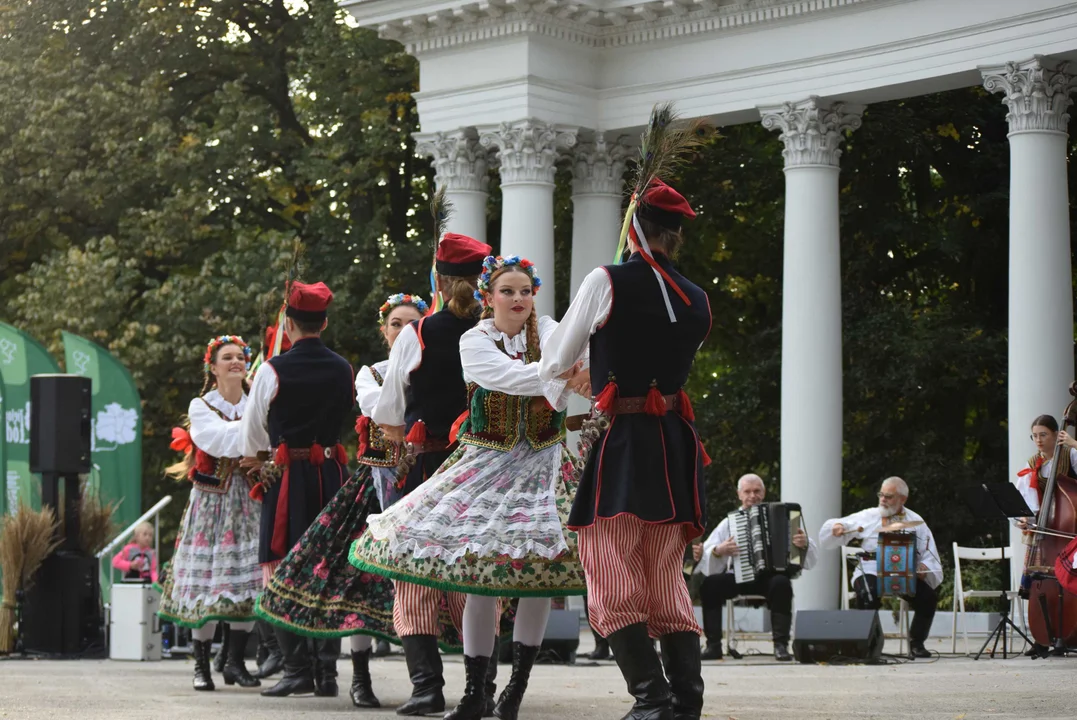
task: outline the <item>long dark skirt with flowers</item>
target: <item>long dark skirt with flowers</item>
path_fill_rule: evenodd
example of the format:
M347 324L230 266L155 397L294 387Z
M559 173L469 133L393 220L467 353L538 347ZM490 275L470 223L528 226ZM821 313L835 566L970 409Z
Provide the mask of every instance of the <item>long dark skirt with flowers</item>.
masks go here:
M393 625L394 584L388 579L356 569L348 560L350 545L365 531L368 515L381 512L375 489L375 479L369 466L361 465L351 479L346 482L277 568L256 605L255 611L261 618L298 634L311 637L344 637L359 634L369 635L400 644ZM450 618L447 602L443 599L441 613L443 630L438 642L448 652L461 651L461 639Z

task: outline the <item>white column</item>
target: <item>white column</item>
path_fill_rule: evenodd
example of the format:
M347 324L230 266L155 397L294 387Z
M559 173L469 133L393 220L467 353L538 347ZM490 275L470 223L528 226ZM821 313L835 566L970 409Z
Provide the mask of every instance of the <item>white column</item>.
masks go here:
M417 153L432 157L436 172L435 181L438 189L446 188L446 199L453 204L453 212L446 223L449 231L469 236L486 243L487 227L488 169L486 148L479 144L477 131L473 128L462 128L450 133L415 134Z
M502 198L501 254L526 257L536 264L543 286L536 299L538 314L554 316L554 238L553 201L555 166L559 150L575 145L575 131L556 127L533 119L512 123L502 123L498 129L480 132L480 142L485 148L497 147L499 152Z
M842 347L839 223L839 156L844 131L859 128L862 108L839 104L824 106L814 96L808 100L760 110L764 127L780 130L784 148L786 190L784 236L781 431L781 500L801 504L810 532L815 534L826 519L841 516L842 450ZM818 565L795 582L796 609L833 609L838 607L840 574L839 553L821 553Z
M1028 61L981 69L987 91L1005 93L1004 101L1008 108L1010 160L1008 395L1009 475L1012 481L1034 451L1029 435L1030 422L1039 414L1050 414L1059 419L1069 399L1067 389L1074 380L1073 345L1073 312L1067 171L1068 113L1073 79L1064 66L1038 56ZM1026 550L1018 530L1011 529L1011 545L1019 561L1011 565L1016 579Z
M607 143L604 133L598 132L591 142L581 142L573 154L573 222L570 285L573 298L585 276L595 268L613 262L623 218L621 205L624 191L623 177L631 147L623 137Z

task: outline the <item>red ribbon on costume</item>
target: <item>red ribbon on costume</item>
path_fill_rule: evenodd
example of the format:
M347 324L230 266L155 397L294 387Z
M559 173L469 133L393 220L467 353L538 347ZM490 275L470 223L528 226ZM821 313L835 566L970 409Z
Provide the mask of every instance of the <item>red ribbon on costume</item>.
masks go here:
M185 453L193 447L193 440L188 430L181 427L173 427L171 434L173 439L169 446L172 450Z
M1037 455L1034 468L1026 468L1018 472L1018 477L1023 477L1031 474L1030 485L1033 490L1039 491L1039 486L1038 482L1039 478L1039 472L1045 461L1044 455Z
M195 461L194 468L200 473L204 475L212 475L215 468L214 458L209 455L200 449L196 449L195 454Z
M284 468L280 483L280 487L274 517L274 523L270 549L276 556L283 557L288 553L288 540L287 536L291 456L286 444L282 443L275 452L275 463ZM329 459L333 459L343 467L347 461L346 449L339 442L334 446L328 459L324 447L316 442L311 445L309 452L309 461L318 469L319 487L319 502L324 507L325 500L322 495L323 489L321 466Z
M362 415L357 418L355 429L358 436L358 442L357 459L361 459L368 451L370 425L371 421L367 415Z
M648 248L644 248L643 243L641 243L637 234L634 226L629 226L629 233L636 245L642 249L641 255L644 259L664 280L678 295L686 305L691 305L691 301L686 294L672 279L654 258Z
M460 414L451 427L449 435L449 443L451 444L456 442L458 438L460 429L469 416L469 410L466 410Z
M1065 548L1058 556L1054 565L1055 576L1064 589L1072 593L1077 594L1077 571L1074 567L1074 557L1077 552L1077 537L1069 542Z

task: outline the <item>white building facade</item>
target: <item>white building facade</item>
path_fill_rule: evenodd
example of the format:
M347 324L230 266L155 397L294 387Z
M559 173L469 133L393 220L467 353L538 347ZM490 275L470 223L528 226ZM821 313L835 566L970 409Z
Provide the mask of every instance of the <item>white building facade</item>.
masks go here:
M1077 59L1077 3L1054 0L382 0L340 0L360 24L401 42L420 62L418 149L434 162L437 182L457 208L450 229L485 239L488 169L497 167L503 188L502 252L526 255L541 267L552 268L554 249L553 201L555 162L569 155L573 170L572 292L591 269L612 260L619 231L625 164L654 103L673 101L683 117L709 117L720 125L762 121L785 146L785 201L781 429L781 498L800 503L815 530L825 519L841 515L842 441L842 348L838 185L842 136L860 127L865 106L877 102L981 84L1009 108L1011 163L1009 393L1010 478L1029 456L1028 424L1038 413L1064 408L1074 376L1066 131L1074 79L1066 60ZM797 609L837 608L839 593L839 557L832 553L797 581ZM915 507L931 521L943 523L946 510L915 505L916 478L909 477ZM553 291L549 286L537 299L539 312L553 315Z

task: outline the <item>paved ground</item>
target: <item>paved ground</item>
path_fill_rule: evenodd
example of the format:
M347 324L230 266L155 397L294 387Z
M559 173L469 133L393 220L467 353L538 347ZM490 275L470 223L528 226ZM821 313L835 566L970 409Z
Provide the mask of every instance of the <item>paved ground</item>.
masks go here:
M937 660L885 666L782 665L763 655L750 655L744 659L705 663L706 701L704 718L758 720L771 718L965 720L980 718L1070 720L1075 717L1074 684L1077 659L1028 660L980 660L944 656ZM224 720L358 717L347 697L267 699L250 690L221 687L213 693L194 693L190 688L191 664L180 660L146 663L99 661L0 660L0 719L147 720ZM521 715L523 720L619 719L630 707L618 669L610 662L582 662L576 666L550 665L536 667ZM375 688L387 709L362 712L363 717L395 717L391 708L405 700L410 688L402 655L396 654L372 664ZM458 658L446 658L446 673L450 699L463 687L463 667ZM342 689L350 682L350 663L340 662ZM510 668L502 665L500 681L504 682ZM588 649L589 638L584 638L582 650Z

